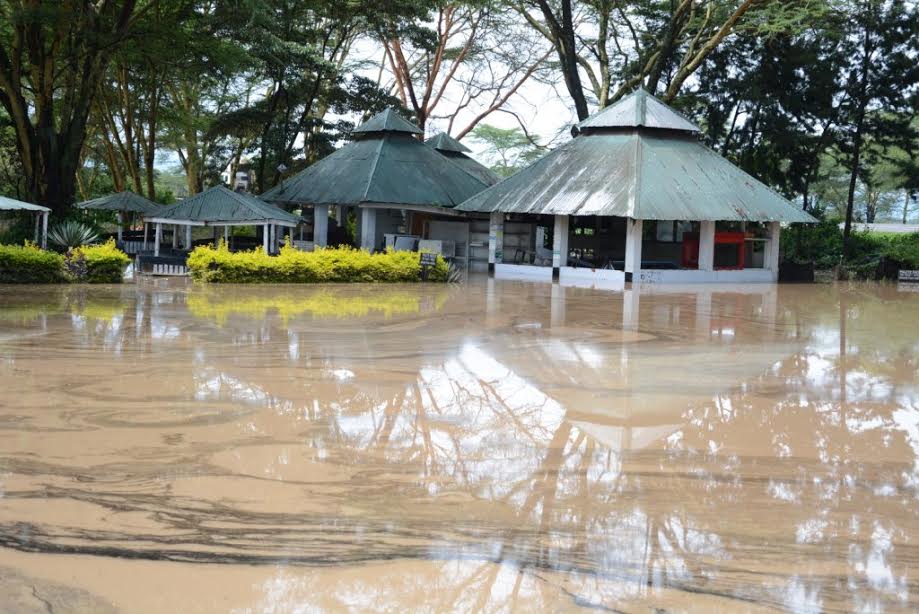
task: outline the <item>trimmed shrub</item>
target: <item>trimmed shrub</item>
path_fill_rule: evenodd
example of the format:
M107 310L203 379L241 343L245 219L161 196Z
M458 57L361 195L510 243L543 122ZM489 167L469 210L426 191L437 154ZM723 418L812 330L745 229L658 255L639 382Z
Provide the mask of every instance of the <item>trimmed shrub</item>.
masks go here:
M279 255L275 257L269 256L260 248L253 251L231 253L223 241L215 248L209 245L197 247L188 257L187 265L194 280L221 283L331 283L354 282L420 282L421 269L418 252L392 251L376 254L348 247L318 249L312 252L304 252L287 245L283 246ZM446 282L448 277L448 264L438 255L436 263L428 272L428 281Z
M131 263L130 257L116 247L114 239L109 239L106 243L97 245L83 246L70 250L67 256L68 266L77 280L89 283L122 283L125 268ZM78 262L78 266L72 266Z
M23 246L0 245L0 283L59 283L68 281L65 273L64 258L59 254L41 249L31 243L27 243Z

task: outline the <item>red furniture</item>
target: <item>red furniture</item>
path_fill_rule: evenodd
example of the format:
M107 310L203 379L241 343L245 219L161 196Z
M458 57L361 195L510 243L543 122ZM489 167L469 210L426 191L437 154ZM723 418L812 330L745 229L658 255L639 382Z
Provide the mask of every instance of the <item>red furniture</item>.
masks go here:
M723 253L727 249L736 250L736 258L732 258L734 265L717 265L718 258L715 259L715 270L740 270L744 268L745 262L745 232L715 232L715 254ZM698 269L699 251L699 233L684 233L682 247L682 267L690 269Z

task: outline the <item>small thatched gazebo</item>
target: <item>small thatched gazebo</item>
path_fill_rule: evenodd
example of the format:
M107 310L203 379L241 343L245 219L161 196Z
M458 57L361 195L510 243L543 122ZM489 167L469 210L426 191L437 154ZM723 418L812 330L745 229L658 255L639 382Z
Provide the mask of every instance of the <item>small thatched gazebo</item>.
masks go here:
M329 206L338 206L341 220L345 219L345 211L352 206L361 209L358 221L361 247L372 250L379 247L384 233L394 233L403 225L410 227L413 223L402 221L413 213L430 218L458 218L452 208L489 185L417 138L423 132L392 109L386 109L352 131L353 141L262 195L263 200L281 205L313 206L314 212L314 242L317 247L326 245Z
M49 215L52 209L42 206L28 203L0 196L0 211L10 211L14 210L29 211L35 214L35 225L34 242L39 243L43 249L47 249L47 234Z
M169 224L186 227L185 249L191 249L191 229L195 226L223 227L225 239L231 226L261 226L264 230L263 242L265 250L269 251L277 241L277 227L296 227L300 218L248 194L233 191L221 186L216 186L146 217L146 221L155 224L155 256L159 256L159 245L162 233L162 224ZM176 233L174 233L174 247L176 247Z
M80 209L86 209L110 211L116 211L118 220L117 237L118 242L122 244L123 236L124 213L137 214L141 216L150 216L165 208L133 192L123 191L94 199L77 203L76 207ZM145 221L144 226L144 232L143 249L147 247L148 227Z

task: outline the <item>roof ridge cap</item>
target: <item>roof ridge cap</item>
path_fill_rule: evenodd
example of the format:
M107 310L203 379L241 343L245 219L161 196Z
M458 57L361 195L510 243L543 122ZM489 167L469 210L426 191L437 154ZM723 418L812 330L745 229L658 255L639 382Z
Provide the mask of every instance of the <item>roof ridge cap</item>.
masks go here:
M367 179L367 184L363 191L362 201L368 201L369 191L373 183L373 179L377 170L383 147L385 141L389 135L385 133L382 133L379 139L374 160Z

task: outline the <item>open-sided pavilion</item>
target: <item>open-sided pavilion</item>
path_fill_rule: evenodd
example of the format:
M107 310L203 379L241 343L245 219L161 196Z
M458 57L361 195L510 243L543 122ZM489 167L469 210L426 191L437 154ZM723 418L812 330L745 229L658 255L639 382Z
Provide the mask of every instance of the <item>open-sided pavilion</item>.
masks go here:
M47 249L47 238L48 222L51 209L46 207L0 196L0 211L28 211L34 214L35 222L34 242L40 245L43 249Z
M162 236L162 226L165 224L186 229L184 244L185 249L190 249L192 245L192 228L196 226L223 227L225 239L228 235L229 228L235 226L255 226L263 228L263 243L266 251L274 251L279 237L278 228L284 227L293 228L300 222L299 218L275 206L248 194L232 191L222 186L216 186L172 206L164 208L147 217L146 221L155 224L155 249L154 256L159 256L159 248ZM173 248L177 248L178 232L173 233Z
M117 241L123 245L123 226L126 213L142 217L154 215L165 208L131 191L123 191L94 199L77 203L76 208L94 210L113 211L117 213ZM148 225L144 221L144 232L143 243L139 245L126 246L125 252L134 253L147 248L148 238Z
M731 281L741 282L776 281L778 272L780 223L816 221L811 216L700 142L698 126L642 89L578 124L575 138L509 178L461 203L457 210L490 214L489 268L503 274L547 279L566 277L618 282L635 280L680 282ZM550 233L534 233L533 258L512 265L504 263L504 227L507 220L530 223L551 230L551 252L538 239ZM552 266L532 266L539 261Z
M428 220L457 220L456 205L487 187L488 183L418 139L423 132L392 109L386 109L352 131L353 141L263 194L261 199L283 206L311 206L314 211L314 245L326 246L330 207L337 207L337 218L340 224L346 220L349 208L358 208L358 235L361 248L372 250L381 248L385 234L416 233Z

